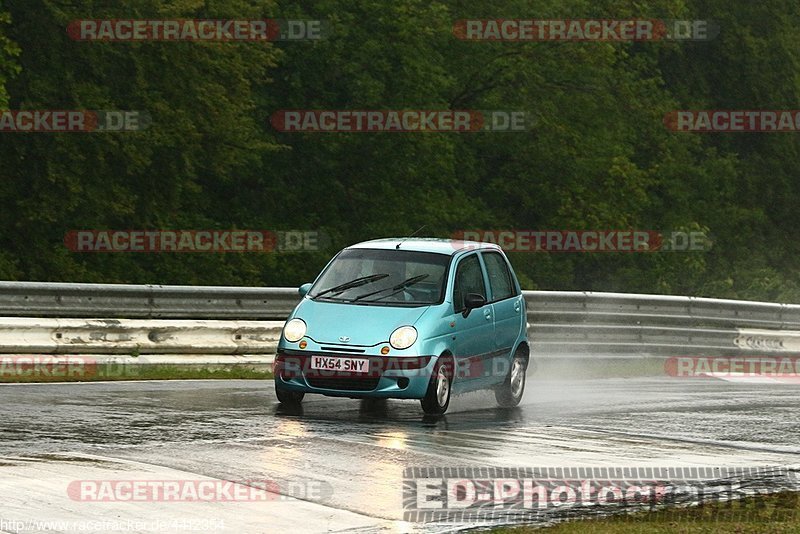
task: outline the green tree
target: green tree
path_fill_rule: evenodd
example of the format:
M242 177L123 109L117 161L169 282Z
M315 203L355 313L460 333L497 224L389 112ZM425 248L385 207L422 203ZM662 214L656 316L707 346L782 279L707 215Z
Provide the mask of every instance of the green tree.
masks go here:
M270 15L271 2L193 2L125 1L104 8L89 0L67 4L49 0L13 0L8 3L14 22L9 33L22 49L19 59L23 71L8 85L14 109L65 109L142 110L152 116L152 125L142 132L76 134L3 134L0 159L13 163L3 166L0 194L5 209L0 213L1 247L14 256L20 275L33 280L57 279L120 282L242 282L264 266L264 257L234 255L158 254L73 254L64 247L64 234L71 229L155 229L230 228L249 223L241 218L237 202L262 183L261 155L276 146L264 129L252 93L252 86L269 83L268 72L279 56L272 45L261 43L152 42L130 43L72 41L65 31L69 21L82 18L138 18L264 18Z
M10 13L6 10L2 2L0 2L0 108L7 109L9 97L6 87L6 85L11 78L19 72L19 66L16 59L20 52L19 46L8 37L8 25L11 21Z

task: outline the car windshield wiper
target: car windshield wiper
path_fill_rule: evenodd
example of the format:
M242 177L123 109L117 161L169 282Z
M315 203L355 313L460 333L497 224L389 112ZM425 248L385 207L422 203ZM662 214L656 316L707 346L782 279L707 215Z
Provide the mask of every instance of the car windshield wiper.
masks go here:
M392 290L393 292L373 300L375 301L390 297L402 291L408 287L428 277L428 274L423 274L408 279L394 286L388 287L365 294L360 295L354 298L353 301L357 301L386 291Z
M364 285L390 276L387 274L374 274L355 279L350 281L325 290L312 296L313 299L330 293L340 293L346 290Z

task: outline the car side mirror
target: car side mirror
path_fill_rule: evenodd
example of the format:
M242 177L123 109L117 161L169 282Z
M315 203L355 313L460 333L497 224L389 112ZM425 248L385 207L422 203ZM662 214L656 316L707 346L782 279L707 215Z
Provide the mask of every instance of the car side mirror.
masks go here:
M473 293L468 293L465 297L464 302L465 308L462 315L466 318L469 314L471 310L483 307L486 303L485 297L479 294Z
M303 297L308 293L311 288L313 284L311 283L305 283L298 288L298 293L299 293L301 297Z

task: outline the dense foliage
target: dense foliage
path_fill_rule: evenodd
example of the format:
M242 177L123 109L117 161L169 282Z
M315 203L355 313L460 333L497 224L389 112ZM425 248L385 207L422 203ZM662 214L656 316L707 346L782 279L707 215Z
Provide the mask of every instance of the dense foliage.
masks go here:
M792 301L800 299L799 245L792 239L800 213L800 134L699 134L670 132L663 123L664 114L675 109L799 109L800 5L792 1L642 0L633 4L619 0L485 0L481 1L383 0L0 0L0 109L98 109L147 110L154 122L142 133L1 133L0 146L0 279L185 284L295 285L311 279L337 247L376 237L406 235L425 225L422 235L447 236L461 229L628 229L706 231L715 245L707 252L568 254L518 252L510 257L527 288L650 292ZM466 42L453 37L453 22L469 17L714 19L722 28L711 42L565 43ZM65 29L74 18L303 18L328 20L331 35L318 41L264 43L86 42L70 40ZM73 253L64 246L64 234L73 229L135 229L296 229L322 231L329 238L321 251L265 254ZM277 109L438 109L525 110L536 122L523 133L281 133L272 128L268 118Z

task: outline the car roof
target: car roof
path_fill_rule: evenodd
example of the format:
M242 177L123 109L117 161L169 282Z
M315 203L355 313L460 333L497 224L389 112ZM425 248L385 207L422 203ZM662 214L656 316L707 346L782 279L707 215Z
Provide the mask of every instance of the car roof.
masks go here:
M437 238L384 238L359 243L346 247L349 249L396 249L398 244L400 244L399 250L436 253L441 254L451 255L464 250L484 249L485 250L500 250L499 246L493 243L488 243L464 240Z

